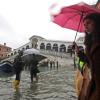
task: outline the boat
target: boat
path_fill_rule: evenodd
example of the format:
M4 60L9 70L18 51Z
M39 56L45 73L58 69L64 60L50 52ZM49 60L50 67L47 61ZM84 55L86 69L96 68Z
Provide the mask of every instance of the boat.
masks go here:
M14 70L13 63L12 63L9 61L5 61L1 63L0 64L0 78L3 77L10 77L14 75L15 74Z

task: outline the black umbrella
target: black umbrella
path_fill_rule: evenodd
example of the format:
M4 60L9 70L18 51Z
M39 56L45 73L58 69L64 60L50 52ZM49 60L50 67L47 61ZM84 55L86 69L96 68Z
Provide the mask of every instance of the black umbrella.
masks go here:
M38 62L42 60L47 58L47 57L40 53L40 51L36 49L32 48L33 49L28 49L23 52L23 54L22 59L26 62L34 61L38 61Z

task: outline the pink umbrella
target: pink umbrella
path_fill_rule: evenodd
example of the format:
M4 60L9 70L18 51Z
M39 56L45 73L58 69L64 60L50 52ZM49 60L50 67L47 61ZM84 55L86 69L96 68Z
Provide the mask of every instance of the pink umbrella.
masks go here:
M59 14L55 15L53 15L53 22L61 26L61 27L71 29L77 31L76 34L75 38L76 40L77 32L84 32L83 19L87 14L96 12L100 13L100 10L99 10L94 7L83 2L70 6L62 8Z

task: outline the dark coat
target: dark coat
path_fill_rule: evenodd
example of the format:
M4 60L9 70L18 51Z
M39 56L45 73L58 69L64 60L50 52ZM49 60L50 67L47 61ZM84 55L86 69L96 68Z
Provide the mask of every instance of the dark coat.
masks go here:
M20 55L16 56L16 58L14 60L14 66L15 72L19 73L18 72L20 73L22 71L24 64Z
M39 70L37 64L38 66L38 62L37 61L33 61L30 66L30 72L33 73L39 73Z
M91 74L92 78L88 87L87 95L86 96L85 100L100 100L100 95L99 97L100 93L100 34L94 34L96 35L92 36L93 38L92 39L92 43L90 51L88 51L89 55L88 53L89 57L89 63L91 70Z

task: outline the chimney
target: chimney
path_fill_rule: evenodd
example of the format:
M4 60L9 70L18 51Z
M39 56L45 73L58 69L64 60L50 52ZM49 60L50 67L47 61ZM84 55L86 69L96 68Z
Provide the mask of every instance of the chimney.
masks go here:
M4 43L4 46L6 46L6 43Z

